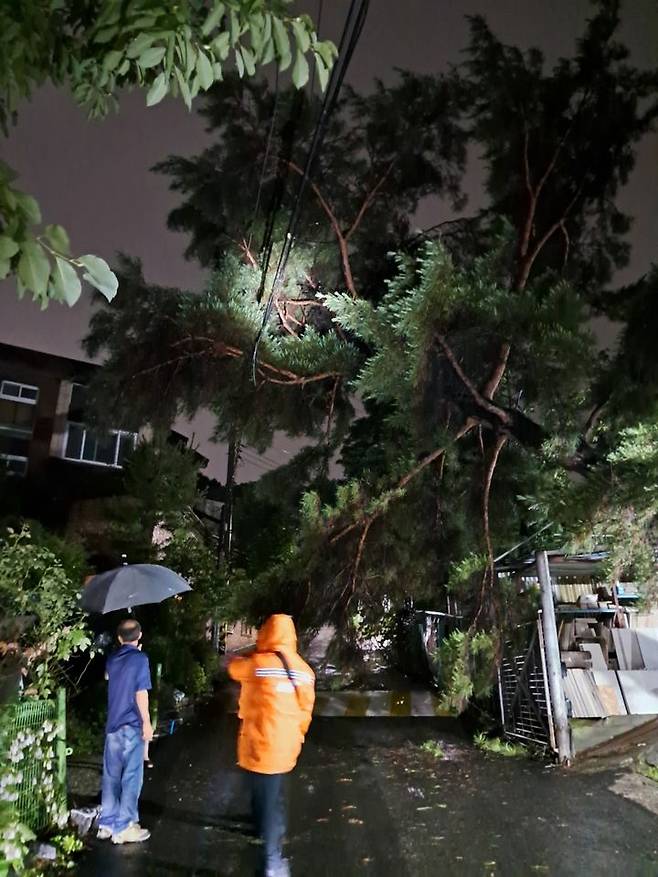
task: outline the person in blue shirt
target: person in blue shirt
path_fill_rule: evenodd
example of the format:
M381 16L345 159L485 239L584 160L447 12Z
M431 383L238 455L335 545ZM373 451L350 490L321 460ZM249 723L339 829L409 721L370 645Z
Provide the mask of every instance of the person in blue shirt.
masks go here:
M142 634L141 625L133 618L120 623L117 632L120 648L107 659L106 676L108 683L108 708L103 769L101 813L98 826L98 838L111 839L114 844L136 843L148 840L150 832L139 825L138 803L143 781L144 757L144 745L154 737L149 712L149 691L151 687L149 660L139 645Z

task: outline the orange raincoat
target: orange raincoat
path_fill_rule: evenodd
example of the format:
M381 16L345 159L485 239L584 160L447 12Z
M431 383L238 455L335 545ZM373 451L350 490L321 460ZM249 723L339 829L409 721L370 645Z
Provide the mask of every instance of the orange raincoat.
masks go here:
M296 652L297 639L293 620L287 615L272 615L258 632L256 651L246 657L233 658L228 667L229 675L241 684L239 711L241 725L238 743L238 763L243 769L264 774L289 773L295 766L311 721L315 696L313 671ZM280 652L285 658L292 677L291 681L285 666L275 652Z

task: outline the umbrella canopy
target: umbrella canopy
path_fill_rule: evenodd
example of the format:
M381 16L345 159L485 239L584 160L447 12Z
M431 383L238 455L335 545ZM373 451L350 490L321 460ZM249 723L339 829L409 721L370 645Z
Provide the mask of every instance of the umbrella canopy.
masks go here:
M89 612L107 613L140 605L159 603L172 596L192 590L189 584L175 572L163 566L148 564L136 564L123 566L93 577L85 587L81 599L81 607Z

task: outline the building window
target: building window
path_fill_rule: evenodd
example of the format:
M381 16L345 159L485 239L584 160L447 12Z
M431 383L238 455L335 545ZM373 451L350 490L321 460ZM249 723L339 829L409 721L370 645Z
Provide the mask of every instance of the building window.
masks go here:
M26 475L28 464L28 457L8 454L0 454L0 465L9 475L22 477Z
M118 430L111 430L105 433L96 432L78 423L69 423L65 451L65 459L118 468L123 466L128 455L135 447L137 437L135 433Z
M3 379L0 383L0 432L19 438L30 437L32 433L36 412L36 406L39 395L38 387Z
M3 380L0 384L0 398L15 401L19 401L25 404L36 405L39 395L39 391L38 387L23 384L7 380Z
M64 458L71 460L116 468L123 466L128 455L136 445L137 437L135 433L124 430L112 430L106 431L94 430L85 426L87 395L87 388L83 384L73 383L71 389L71 397L68 413L68 424Z

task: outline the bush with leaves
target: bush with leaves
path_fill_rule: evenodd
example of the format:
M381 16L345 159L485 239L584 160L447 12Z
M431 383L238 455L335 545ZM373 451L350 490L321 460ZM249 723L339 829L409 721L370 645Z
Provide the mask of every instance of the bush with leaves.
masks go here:
M21 659L26 678L27 694L48 698L63 679L63 666L75 655L89 649L91 640L79 602L81 581L71 581L61 560L50 548L33 543L29 528L25 527L20 531L8 531L0 537L0 602L2 606L3 646L5 652L16 653Z
M55 689L66 680L65 667L72 657L90 649L91 639L79 605L81 579L76 577L80 569L80 556L76 548L62 552L62 558L56 552L61 541L38 530L33 540L28 526L18 531L8 529L0 537L0 640L0 673L9 670L13 690L6 693L12 702L17 697L20 679L25 679L22 701L29 697L44 699L54 697ZM35 801L43 802L50 825L64 826L68 814L57 789L56 740L64 732L50 719L38 727L9 736L13 706L11 702L3 706L0 733L0 847L7 862L20 874L32 833L20 820L15 806L25 781L23 770L26 757L34 759L37 766L29 792Z

